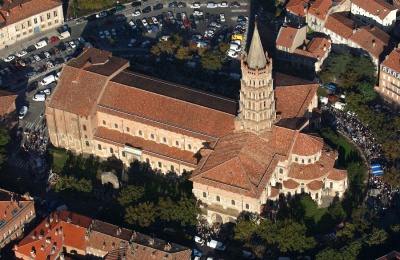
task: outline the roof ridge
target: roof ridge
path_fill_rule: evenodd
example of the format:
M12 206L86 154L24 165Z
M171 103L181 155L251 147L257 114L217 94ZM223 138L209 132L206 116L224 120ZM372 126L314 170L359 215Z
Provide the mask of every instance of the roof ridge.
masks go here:
M249 176L248 175L246 170L245 170L241 159L240 156L238 156L237 157L240 163L240 165L243 171L245 172L245 176L248 183L250 187L250 190L254 193L252 194L257 195L255 191L254 186L250 180ZM238 154L240 155L240 153Z

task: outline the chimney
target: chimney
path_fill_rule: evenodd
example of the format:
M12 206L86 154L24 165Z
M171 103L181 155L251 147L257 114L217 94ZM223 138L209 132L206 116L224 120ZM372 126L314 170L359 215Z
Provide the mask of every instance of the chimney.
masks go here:
M67 221L68 224L72 223L71 222L71 218L68 218Z
M375 44L375 39L372 39L372 47L375 47L376 43Z
M303 48L304 52L306 50L306 46L304 44Z
M36 256L35 250L34 247L33 247L30 252L31 256L34 257Z
M118 237L121 233L122 231L122 229L121 228L118 228L116 233Z
M6 16L7 14L7 18L9 15L9 12L8 10Z
M389 56L390 55L386 55L385 58L385 60L387 60Z
M325 43L323 49L325 52L327 50L326 45Z
M102 245L103 250L104 250L106 246L106 242L104 240L103 242L103 247Z
M7 215L7 211L5 209L4 214L5 219Z

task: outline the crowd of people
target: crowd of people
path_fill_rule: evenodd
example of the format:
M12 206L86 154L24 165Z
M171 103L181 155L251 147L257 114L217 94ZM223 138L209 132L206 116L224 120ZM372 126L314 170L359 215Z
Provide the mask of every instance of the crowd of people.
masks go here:
M396 206L400 194L398 189L383 182L382 175L375 176L372 169L372 164L379 164L384 172L386 170L391 166L390 164L383 155L382 146L373 136L369 126L361 123L353 112L349 111L344 111L330 107L328 109L330 116L335 117L334 124L336 129L354 142L363 152L367 160L369 168L369 194L375 197L378 203L374 204L375 209L385 209L389 206Z

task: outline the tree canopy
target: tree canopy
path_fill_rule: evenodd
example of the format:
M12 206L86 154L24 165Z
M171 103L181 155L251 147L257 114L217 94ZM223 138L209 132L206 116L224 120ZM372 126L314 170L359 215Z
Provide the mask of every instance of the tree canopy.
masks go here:
M78 179L77 179L73 176L61 176L55 185L55 191L58 193L65 190L71 190L80 192L89 193L92 191L92 181L84 178Z
M10 140L10 136L8 132L5 128L0 128L0 168L1 170L2 166L5 162L7 157L6 156L6 151L5 147L8 143Z
M140 200L144 196L145 192L145 191L144 187L135 185L128 185L120 191L118 200L122 207L123 206L127 206Z

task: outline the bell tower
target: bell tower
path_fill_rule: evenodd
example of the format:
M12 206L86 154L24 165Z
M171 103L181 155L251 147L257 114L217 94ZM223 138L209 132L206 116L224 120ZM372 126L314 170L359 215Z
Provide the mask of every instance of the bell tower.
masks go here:
M249 131L259 134L263 132L271 130L273 124L276 118L275 101L272 74L272 59L268 57L268 52L264 53L256 23L248 54L245 53L241 61L241 66L242 74L238 115L235 121L235 130L238 131L242 130Z

